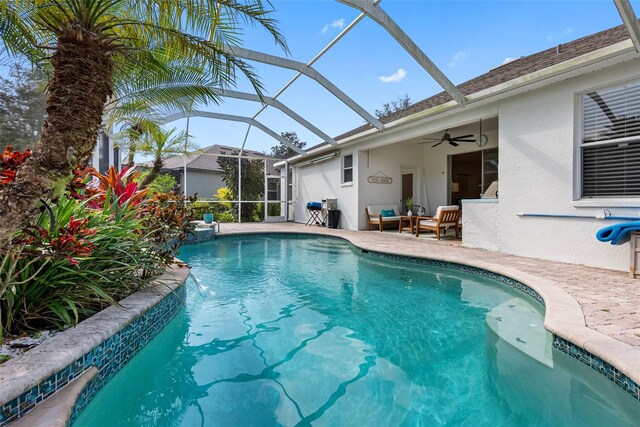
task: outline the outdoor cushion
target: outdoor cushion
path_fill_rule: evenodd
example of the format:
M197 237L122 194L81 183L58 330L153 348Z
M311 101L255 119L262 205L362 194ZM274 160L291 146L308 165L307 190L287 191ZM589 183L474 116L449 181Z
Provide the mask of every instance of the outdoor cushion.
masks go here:
M400 216L393 216L389 217L383 217L381 218L383 223L385 222L398 221L400 220ZM379 222L379 217L375 216L376 217L371 217L368 222L375 223Z
M395 212L394 209L387 209L389 210L383 209L380 214L383 218L387 218L390 217L395 216Z
M433 218L438 219L442 211L459 210L460 208L459 206L455 205L451 205L447 206L439 206L437 209L435 214Z
M369 215L377 216L380 215L382 210L389 210L393 209L395 213L399 212L398 206L394 204L379 204L377 205L370 205L366 206Z
M437 221L433 220L421 220L420 223L420 225L426 225L435 227L437 225ZM450 226L454 226L457 224L455 223L450 222L448 223L441 223L440 226L443 227Z

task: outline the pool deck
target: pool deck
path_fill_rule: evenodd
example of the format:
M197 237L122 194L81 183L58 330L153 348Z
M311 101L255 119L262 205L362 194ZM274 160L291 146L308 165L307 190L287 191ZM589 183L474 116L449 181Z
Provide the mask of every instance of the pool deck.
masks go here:
M444 239L440 242L429 238L418 238L396 232L356 231L330 229L293 223L224 223L221 228L221 234L269 232L311 233L345 238L358 247L374 251L460 263L490 270L513 278L530 286L542 296L546 305L545 327L551 332L574 343L615 366L636 382L640 384L640 279L630 279L627 273L616 271L510 255L484 250L461 247L460 241Z

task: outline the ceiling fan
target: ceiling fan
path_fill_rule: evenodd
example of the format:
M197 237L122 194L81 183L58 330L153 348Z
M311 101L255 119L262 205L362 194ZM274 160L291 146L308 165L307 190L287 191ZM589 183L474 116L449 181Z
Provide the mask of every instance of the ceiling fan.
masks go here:
M432 147L433 148L441 144L446 141L447 142L454 147L458 147L459 143L468 142L477 142L477 140L473 134L464 135L455 137L451 137L448 128L441 138L428 138L430 137L421 138L426 141L418 142L418 144L423 144L427 143L436 142Z

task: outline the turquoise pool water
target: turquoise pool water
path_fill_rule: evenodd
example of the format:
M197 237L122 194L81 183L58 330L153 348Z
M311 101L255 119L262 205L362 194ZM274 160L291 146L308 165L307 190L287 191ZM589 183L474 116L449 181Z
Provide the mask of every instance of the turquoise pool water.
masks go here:
M446 268L432 268L405 261L393 261L363 253L338 239L247 236L184 247L181 256L200 280L200 287L189 283L187 307L100 391L73 425L80 426L269 426L273 425L380 426L394 425L455 426L636 426L640 417L640 404L606 378L551 347L551 337L543 328L543 307L533 299L491 279Z

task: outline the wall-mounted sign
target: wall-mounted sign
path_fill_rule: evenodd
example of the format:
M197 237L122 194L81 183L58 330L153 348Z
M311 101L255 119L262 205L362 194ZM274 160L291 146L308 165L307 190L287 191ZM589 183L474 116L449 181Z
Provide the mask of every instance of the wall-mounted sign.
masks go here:
M368 183L377 184L391 184L393 180L391 180L393 179L380 171L375 174L367 178Z

